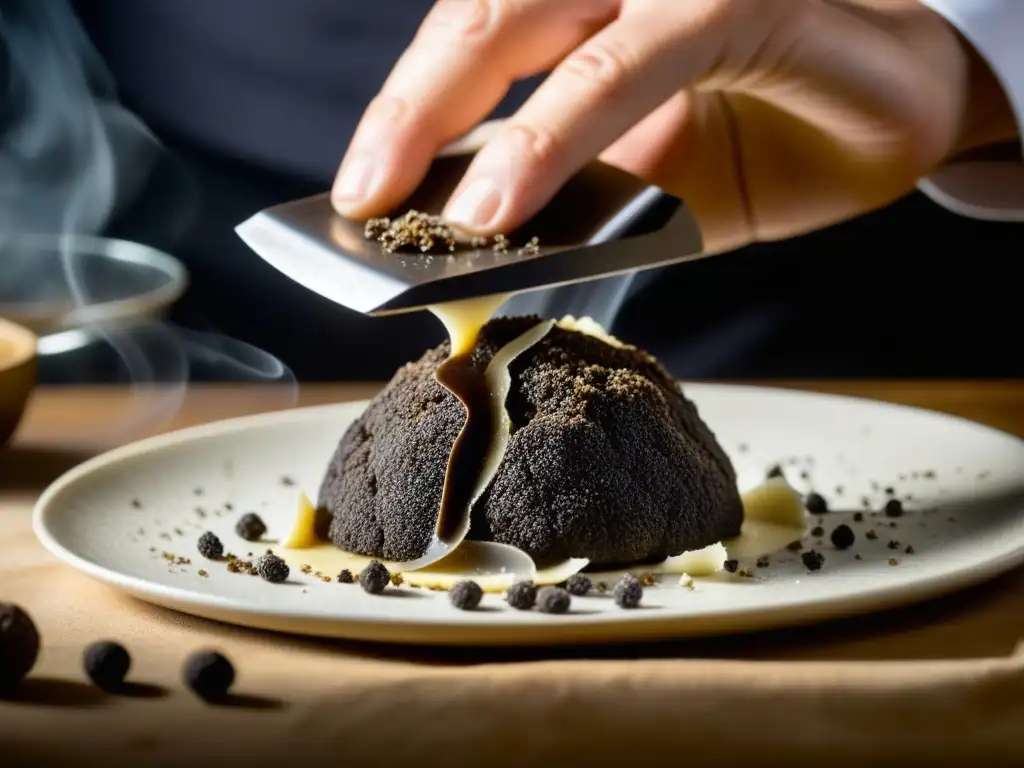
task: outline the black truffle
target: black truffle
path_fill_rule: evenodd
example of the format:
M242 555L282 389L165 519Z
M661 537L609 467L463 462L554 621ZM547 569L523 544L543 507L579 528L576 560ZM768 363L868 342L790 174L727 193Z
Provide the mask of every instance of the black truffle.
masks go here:
M783 468L777 464L769 468L766 474L767 479L781 478L785 477Z
M13 604L0 602L0 692L13 690L31 670L37 660L40 644L38 631L29 615L19 607Z
M264 580L274 583L281 583L287 580L290 573L290 569L286 562L280 557L274 554L268 553L261 557L257 564L257 570L259 574Z
M461 610L474 610L480 603L483 596L483 590L477 583L471 580L464 580L456 583L449 591L449 598L452 604Z
M109 692L115 692L121 689L131 664L131 659L127 650L119 643L108 641L101 641L89 645L85 650L83 656L83 665L86 673L90 680L100 689Z
M565 588L571 595L578 596L585 596L591 589L593 585L590 579L583 574L577 573L569 577L566 582Z
M568 591L560 587L550 586L539 589L537 595L537 607L540 612L552 614L561 614L565 613L569 610L571 603L571 597Z
M342 569L339 573L337 577L337 581L341 583L348 584L354 583L355 579L352 573L349 569Z
M892 518L897 518L902 516L904 512L903 503L898 499L894 498L887 501L884 508L885 516Z
M377 560L373 560L370 564L363 569L359 576L359 583L365 591L371 594L379 594L383 592L390 583L390 574L388 570L382 563Z
M506 601L513 608L520 610L530 610L535 605L538 589L534 583L527 581L521 581L513 584L506 593Z
M207 531L200 536L197 543L199 554L208 559L214 560L220 558L224 552L224 548L222 542L216 535L211 532Z
M736 559L728 559L724 561L723 566L724 570L729 573L736 573L738 569L739 565L739 561Z
M824 557L818 552L814 550L809 550L801 554L801 559L805 567L811 571L816 571L821 569L824 563Z
M226 657L219 653L211 651L201 651L193 654L186 661L184 672L185 681L189 688L201 698L209 702L215 701L223 698L233 683L235 676L234 667Z
M639 579L631 574L625 574L615 586L613 592L613 597L616 604L623 608L635 608L639 606L643 596L643 587Z
M649 354L631 347L616 347L592 336L555 327L540 342L521 354L510 367L512 386L506 402L513 433L495 477L475 508L471 537L516 546L542 562L578 557L603 565L653 562L739 535L743 512L733 467L721 446L669 374ZM423 555L434 532L450 450L466 418L462 403L436 381L434 374L449 352L446 343L404 366L342 438L321 485L317 504L331 515L330 538L339 547L363 555L401 562ZM483 328L467 365L480 374L499 348L536 325L537 318L495 318Z
M263 537L267 531L267 527L259 515L253 512L249 512L241 516L236 524L235 530L240 537L248 541L256 541Z
M852 546L855 541L855 535L853 531L848 525L842 524L835 528L831 534L831 540L836 549L844 550Z
M805 508L812 514L821 515L828 513L828 506L824 497L815 492L810 492L805 499Z

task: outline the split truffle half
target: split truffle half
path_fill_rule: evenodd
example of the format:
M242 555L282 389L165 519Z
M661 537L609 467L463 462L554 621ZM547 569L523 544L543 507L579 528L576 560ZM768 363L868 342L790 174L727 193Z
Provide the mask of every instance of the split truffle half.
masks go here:
M521 353L509 367L511 385L505 404L512 432L493 480L471 510L470 538L515 546L541 563L586 557L594 565L610 566L657 562L740 534L743 514L734 468L714 436L675 381L651 355L634 347L616 345L594 335L555 326L538 342ZM412 561L427 551L437 523L450 451L467 418L463 404L434 378L449 354L447 341L401 369L342 437L320 486L319 513L330 516L329 537L336 546L354 553L394 561ZM466 365L481 374L499 349L541 322L537 317L494 318L482 330ZM464 468L480 461L454 461L452 473Z

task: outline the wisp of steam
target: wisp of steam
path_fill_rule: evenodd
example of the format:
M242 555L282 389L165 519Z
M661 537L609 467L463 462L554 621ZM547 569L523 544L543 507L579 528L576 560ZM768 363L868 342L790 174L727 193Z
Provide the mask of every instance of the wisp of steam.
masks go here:
M58 299L77 308L94 307L130 290L112 269L99 285L95 274L85 274L96 255L83 253L81 235L100 235L112 217L126 208L138 195L164 149L151 131L118 102L113 80L66 0L4 0L0 5L0 283L8 300L13 292L21 310L34 300L51 305ZM280 360L240 342L208 334L199 334L156 321L112 325L99 320L89 323L94 343L106 343L119 355L133 391L132 407L119 425L103 425L106 437L122 440L165 423L181 408L190 376L198 368L221 379L276 382L290 385L274 391L286 393L276 405L292 405L295 393L294 378ZM52 288L36 300L33 290L56 276L61 284L56 297ZM40 257L39 235L52 242L50 259Z

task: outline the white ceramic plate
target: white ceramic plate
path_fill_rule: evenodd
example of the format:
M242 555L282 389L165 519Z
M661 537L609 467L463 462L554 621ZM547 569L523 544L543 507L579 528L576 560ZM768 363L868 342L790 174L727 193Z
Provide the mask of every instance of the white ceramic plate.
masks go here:
M755 578L716 576L686 590L671 577L646 591L641 610L622 610L607 596L575 598L569 615L512 611L497 594L484 596L483 610L464 612L451 607L446 594L403 587L381 596L366 595L358 586L325 583L293 571L292 583L277 585L230 572L197 556L194 543L202 530L213 530L239 555L259 548L234 536L234 522L242 511L255 510L268 522L270 539L285 534L293 519L300 488L314 494L337 439L366 403L301 409L216 423L140 442L90 460L55 482L37 502L35 531L46 548L76 569L146 601L215 620L278 631L379 641L431 644L536 644L621 641L743 631L836 618L918 601L980 582L1024 563L1024 442L992 429L939 414L855 399L758 388L693 384L685 387L734 460L742 489L759 484L768 465L781 461L796 488L823 492L835 510L811 521L825 526L825 538L809 533L807 544L826 556L822 570L808 572L798 554L786 551L772 557L768 568L745 562ZM863 521L853 520L866 498L872 510L882 509L888 485L906 502L907 513L896 521L866 510ZM858 539L848 551L836 551L827 535L840 522L850 523ZM172 565L161 556L164 551L190 558L190 565Z

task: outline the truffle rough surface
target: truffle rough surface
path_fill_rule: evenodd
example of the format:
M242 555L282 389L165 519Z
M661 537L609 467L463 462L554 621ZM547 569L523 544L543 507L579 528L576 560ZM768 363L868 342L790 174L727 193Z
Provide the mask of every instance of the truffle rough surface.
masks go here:
M516 546L541 562L586 557L596 564L612 565L656 561L739 535L743 512L733 466L714 436L672 378L651 355L632 347L616 347L590 335L556 327L510 366L512 385L506 403L512 426L510 441L494 479L474 510L471 538ZM358 554L396 561L414 560L427 550L436 522L450 450L466 418L462 403L435 380L434 373L449 355L447 342L402 368L343 437L322 481L317 505L331 515L330 538L337 546ZM536 317L493 319L482 331L467 364L482 372L497 350L538 323Z

